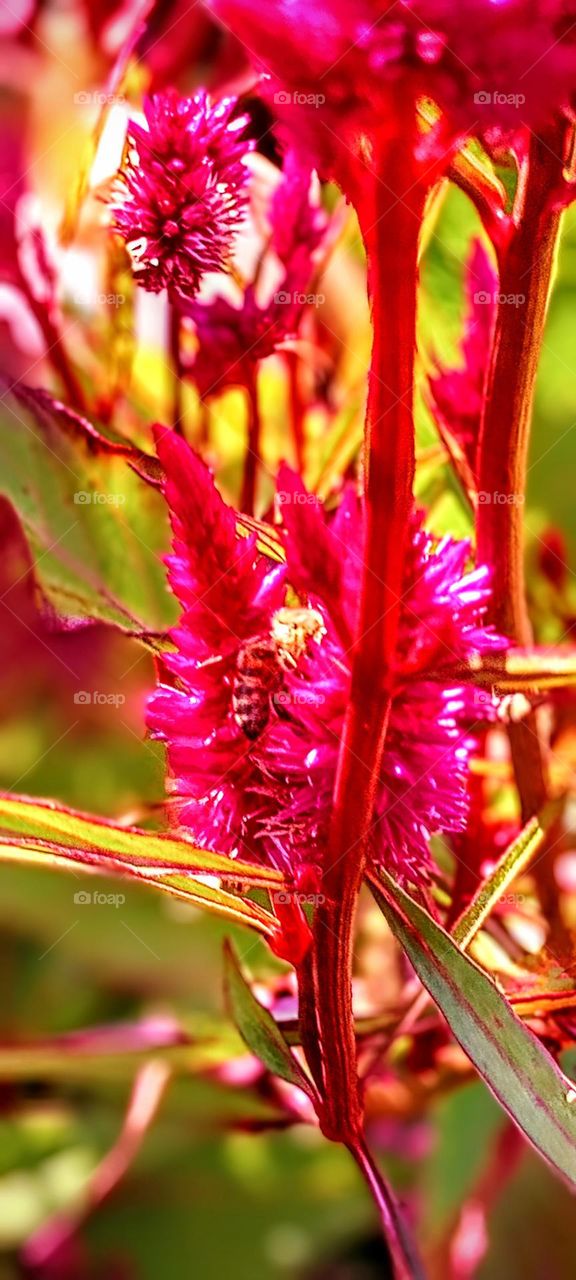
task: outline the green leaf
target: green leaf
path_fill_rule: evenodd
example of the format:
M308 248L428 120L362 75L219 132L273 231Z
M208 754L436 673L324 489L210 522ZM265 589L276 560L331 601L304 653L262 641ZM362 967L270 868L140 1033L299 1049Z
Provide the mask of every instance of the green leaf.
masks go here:
M80 854L92 851L110 854L120 862L131 864L145 875L148 868L154 876L166 872L187 872L220 876L228 881L251 887L283 886L284 880L280 871L230 858L226 855L199 848L187 840L162 833L151 833L136 827L120 826L111 821L87 815L50 801L0 793L0 831L11 836L18 835L48 842L55 840L61 845Z
M161 870L154 873L123 862L104 852L98 852L97 857L82 856L80 851L53 843L24 839L17 843L0 836L0 862L16 862L22 865L48 867L73 872L86 871L138 881L161 892L222 917L233 923L250 927L270 938L277 933L277 925L274 917L255 904L195 878L191 875L175 875ZM86 890L82 900L90 901L90 891Z
M129 634L162 633L176 620L176 603L167 588L162 556L168 548L169 536L165 505L159 490L158 462L123 442L106 438L85 420L43 391L18 385L4 391L0 441L0 492L10 501L17 512L33 558L33 569L40 598L49 612L67 623L90 620L111 623Z
M198 848L184 840L138 829L120 827L111 822L89 817L49 802L38 802L28 798L0 794L0 861L16 861L25 864L93 872L137 879L164 892L225 917L231 921L249 926L268 936L273 936L277 928L275 918L256 904L214 885L194 877L199 876L218 876L246 892L255 887L268 887L284 883L279 872L230 859L223 855Z
M532 1032L522 1024L503 995L488 976L459 948L449 934L401 889L386 872L381 872L381 878L370 876L372 891L394 934L406 952L417 974L444 1015L454 1035L484 1080L513 1120L540 1153L572 1188L576 1190L576 1112L569 1098L570 1083Z
M573 687L576 683L576 649L573 645L552 649L546 645L529 650L511 649L502 654L475 655L466 666L457 671L460 676L471 677L482 687L492 689L499 694L522 692L534 695L556 688Z
M525 826L499 860L488 879L482 884L466 909L456 922L451 931L453 938L460 947L466 949L483 924L490 912L500 899L507 888L528 864L544 840L544 832L534 816Z
M224 945L224 976L226 1000L230 1015L247 1047L273 1074L305 1091L312 1099L315 1095L313 1085L299 1065L272 1016L256 999L243 974L231 943L227 940Z

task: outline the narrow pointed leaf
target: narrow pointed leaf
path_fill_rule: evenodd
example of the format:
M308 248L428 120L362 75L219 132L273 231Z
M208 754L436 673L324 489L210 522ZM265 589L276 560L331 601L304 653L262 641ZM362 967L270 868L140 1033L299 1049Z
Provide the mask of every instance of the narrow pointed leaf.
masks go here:
M499 693L517 692L540 693L550 689L568 687L576 684L576 648L552 649L543 646L532 650L510 650L506 653L480 656L476 655L465 670L459 671L459 675L472 676L479 685L493 689Z
M245 894L254 887L267 887L283 883L280 873L274 870L230 859L224 855L201 849L177 837L120 826L61 807L51 802L41 802L25 797L0 794L0 861L10 861L124 877L152 885L160 891L217 914L232 922L249 926L271 938L277 930L276 918L255 903L197 877L216 877Z
M576 1111L569 1099L570 1083L538 1040L516 1015L505 997L486 974L458 947L453 938L399 887L386 872L379 878L371 877L372 891L394 934L406 952L418 976L444 1015L454 1035L484 1080L513 1120L539 1152L571 1187L576 1191Z
M544 840L544 833L536 818L532 818L499 860L492 873L479 889L467 908L459 918L451 930L451 934L456 942L461 948L466 949L494 907L512 882L527 866Z
M12 838L0 835L0 862L16 862L22 865L31 865L68 871L107 875L135 881L217 915L233 923L249 927L270 938L278 932L276 918L256 904L196 878L190 874L173 874L161 868L135 866L106 851L80 850L73 847L22 836L17 842Z
M263 555L277 563L285 563L286 559L285 551L276 528L254 517L243 514L237 519L236 526L238 535L246 537L252 535L256 535L256 548Z
M299 1065L272 1016L257 1000L243 974L232 945L227 940L224 951L225 983L225 995L230 1014L242 1038L251 1052L275 1075L306 1092L310 1097L314 1097L313 1086Z
M208 885L189 876L179 875L171 875L160 878L146 876L146 883L154 886L161 892L166 893L237 924L252 928L268 938L273 938L278 932L278 928L276 918L253 902L234 895L212 885Z
M453 466L459 481L469 501L473 511L477 509L478 501L477 487L473 472L466 457L464 450L460 442L439 414L435 418L435 424L447 454Z
M119 863L127 863L145 874L147 867L154 876L176 872L219 876L230 882L245 884L247 888L280 885L284 883L281 873L273 869L231 859L227 856L203 849L175 836L148 832L139 828L119 826L110 821L83 814L48 801L37 801L32 798L0 793L0 833L10 837L19 836L56 843L79 854L91 852L113 856Z

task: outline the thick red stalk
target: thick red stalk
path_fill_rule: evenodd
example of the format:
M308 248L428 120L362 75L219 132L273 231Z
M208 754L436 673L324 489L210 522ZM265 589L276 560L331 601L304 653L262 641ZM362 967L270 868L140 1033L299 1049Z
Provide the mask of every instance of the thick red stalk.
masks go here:
M530 635L530 624L526 612L523 553L523 507L526 484L527 459L537 371L544 330L561 215L549 198L562 179L564 124L542 137L532 136L525 172L521 175L514 213L515 227L503 258L499 290L500 298L479 449L479 489L484 500L479 505L477 526L479 557L493 566L494 604L500 626L522 645Z
M526 603L524 575L523 519L529 444L536 378L544 331L561 216L551 197L562 181L566 121L558 121L539 136L533 134L515 202L512 233L501 262L500 295L478 456L479 502L477 521L478 558L491 565L493 573L493 622L515 645L528 645L533 641ZM511 728L511 745L524 818L531 816L542 803L546 793L543 759L536 726L531 719Z
M255 367L251 364L246 366L245 373L245 380L248 423L248 436L244 462L244 471L240 506L242 511L249 515L254 515L257 477L260 460L261 434L261 422L259 406L257 376Z
M291 351L286 353L286 362L289 384L291 423L297 470L302 473L304 469L305 434L304 427L305 410L299 380L299 355L295 352Z
M172 423L174 431L180 435L184 435L183 420L181 342L181 315L176 302L169 300L169 329L168 342L170 362L170 382L172 398Z
M418 242L424 194L416 178L412 128L385 146L382 172L396 184L394 192L374 174L370 175L371 197L363 199L359 217L368 256L374 332L366 431L365 466L366 541L357 638L353 647L351 690L340 753L329 844L322 884L323 900L315 911L314 942L317 971L317 1020L323 1058L325 1093L320 1121L325 1135L357 1148L363 1117L357 1075L351 988L354 916L363 874L389 714L400 599L402 594L405 542L411 512L414 465L413 387L414 377Z

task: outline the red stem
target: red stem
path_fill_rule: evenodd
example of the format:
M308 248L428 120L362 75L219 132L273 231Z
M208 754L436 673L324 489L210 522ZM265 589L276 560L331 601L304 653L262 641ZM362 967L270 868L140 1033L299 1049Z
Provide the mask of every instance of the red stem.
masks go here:
M305 443L304 420L304 408L299 380L299 357L296 352L290 351L286 355L289 382L291 421L297 469L301 474L304 469L304 451Z
M245 369L245 381L248 416L248 439L245 457L243 483L240 507L242 511L249 515L253 515L255 506L257 474L260 461L261 421L259 409L257 377L256 369L252 364Z
M172 423L174 432L179 435L184 435L183 418L182 387L181 377L182 373L181 350L181 316L176 303L169 300L169 330L168 341L170 361L172 404Z
M325 1094L320 1120L325 1135L357 1149L362 1119L357 1073L351 987L355 907L364 869L389 713L400 600L402 592L405 543L412 506L414 459L413 388L414 375L418 242L424 191L416 181L412 129L407 136L394 139L385 150L383 172L393 175L399 197L372 174L371 194L358 211L368 255L374 331L366 432L366 539L357 639L353 648L351 689L338 766L328 852L323 877L323 902L316 908L314 941L317 970L317 1015L324 1066Z
M422 1265L415 1251L409 1235L406 1230L401 1213L392 1190L376 1165L364 1142L360 1140L349 1148L369 1188L380 1215L385 1238L390 1251L394 1267L395 1280L425 1280Z
M495 603L499 624L520 646L531 639L524 587L523 536L523 507L526 484L527 460L536 378L545 324L561 214L550 202L551 191L560 183L563 164L563 144L566 128L565 122L544 136L532 135L525 173L521 175L514 213L515 228L503 260L500 282L500 296L478 456L479 490L488 499L479 505L477 525L479 557L493 566ZM515 500L506 502L494 500L505 496Z
M478 487L482 498L477 513L478 559L491 565L493 573L493 619L495 626L517 646L531 645L532 635L525 594L523 524L529 442L537 373L549 299L561 214L554 206L550 195L561 184L567 124L564 120L556 122L540 135L531 134L528 157L520 177L513 216L513 231L501 262L500 297L478 454ZM524 819L538 810L547 795L543 753L534 716L511 728L510 741Z
M80 415L87 416L89 409L83 387L70 362L60 329L45 303L38 301L34 296L25 277L20 272L19 285L42 332L46 345L46 357L51 363L64 388L70 404Z

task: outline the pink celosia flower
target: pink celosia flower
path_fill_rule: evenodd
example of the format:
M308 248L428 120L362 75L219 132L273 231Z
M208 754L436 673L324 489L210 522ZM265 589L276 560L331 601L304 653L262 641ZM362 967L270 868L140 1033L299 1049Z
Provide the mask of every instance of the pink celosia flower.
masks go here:
M455 443L462 451L473 477L476 471L476 456L479 437L482 408L498 294L498 279L497 274L481 241L476 240L466 269L465 288L467 305L464 334L461 348L462 364L452 368L439 367L437 373L429 381L431 405L440 433L452 453Z
M428 861L428 838L434 831L455 832L463 827L467 808L466 781L469 757L475 745L469 727L485 714L472 687L456 685L449 671L472 654L502 648L502 642L482 620L489 597L489 571L484 565L466 573L470 543L446 538L436 544L415 515L406 563L393 695L379 795L376 802L370 854L374 861L392 865L403 878L417 879ZM298 478L284 469L279 480L285 524L288 579L308 593L309 602L325 616L326 636L287 679L287 715L275 719L257 754L280 808L266 830L266 840L278 843L293 862L300 857L322 862L350 678L350 652L346 635L353 632L362 565L362 508L353 490L348 490L331 524L327 525L318 506L310 503Z
M343 158L342 143L353 147L362 136L370 137L376 128L393 130L401 80L409 76L415 92L433 97L452 118L451 133L464 128L480 133L496 124L517 130L526 121L536 125L554 109L570 104L576 82L576 43L573 36L575 9L570 0L468 0L462 5L449 0L420 0L391 4L384 0L329 0L320 7L298 0L279 0L272 9L262 0L211 0L216 15L235 31L270 78L270 92L279 114L299 133L305 132L324 165L331 167L335 157Z
M269 217L270 227L270 246L288 272L305 284L310 277L315 258L328 229L328 219L313 191L313 175L294 150L289 150L285 157L281 181L275 191L272 199Z
M222 501L204 464L182 440L165 429L157 434L158 455L166 471L166 494L174 534L173 553L168 562L171 587L184 609L179 625L171 635L177 650L162 659L177 682L174 686L162 685L149 703L148 724L153 734L166 740L180 824L190 827L199 842L228 854L255 852L254 823L258 809L252 792L258 781L249 741L232 715L232 685L241 646L252 636L267 632L273 612L282 606L285 594L283 565L271 567L257 552L254 537L237 537L235 512Z
M266 247L257 270L257 280L247 285L238 306L227 297L217 295L208 301L196 299L180 302L182 313L193 321L198 343L197 353L187 370L203 398L218 393L225 387L245 384L248 369L269 356L287 339L296 334L306 303L310 283L322 245L329 237L328 217L311 196L312 173L292 153L288 151L281 180L271 199L266 236ZM272 292L264 291L261 279L271 256L283 272Z
M188 99L171 90L150 97L144 104L146 127L131 119L129 126L129 158L120 174L113 209L115 230L123 237L130 253L137 281L152 293L168 288L189 297L194 296L205 273L226 268L247 199L246 186L248 172L242 160L253 145L244 137L248 118L237 114L237 98L227 98L212 104L203 90Z
M274 297L265 305L259 305L253 286L249 284L244 293L241 304L237 306L224 296L217 296L209 302L193 301L185 309L185 313L193 322L199 347L192 362L185 370L197 387L202 398L218 394L226 387L245 384L248 369L272 354L285 339L296 331L303 304L292 300L294 295Z
M178 650L165 661L176 683L162 685L149 701L148 722L152 734L166 741L178 822L190 829L195 840L231 853L270 861L309 885L322 864L350 677L349 637L355 624L362 553L362 508L353 488L348 489L330 523L288 468L281 473L279 496L284 517L285 568L258 555L254 540L237 536L235 514L219 497L206 469L182 439L160 430L157 451L167 473L166 490L175 536L169 580L185 611L172 637ZM435 831L458 831L465 820L467 764L474 743L469 727L480 714L472 688L456 686L449 671L470 656L502 645L482 620L488 596L488 571L482 567L467 573L470 544L445 538L437 546L416 517L407 562L393 701L371 845L371 859L394 866L404 878L417 879L428 861L428 836ZM278 625L278 610L286 606L310 609L319 628L280 671L260 730L249 738L235 714L234 692L246 641L256 638L267 643Z

